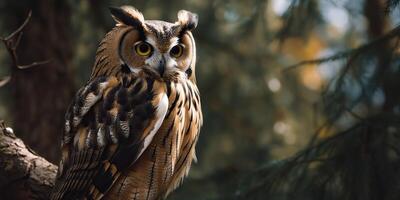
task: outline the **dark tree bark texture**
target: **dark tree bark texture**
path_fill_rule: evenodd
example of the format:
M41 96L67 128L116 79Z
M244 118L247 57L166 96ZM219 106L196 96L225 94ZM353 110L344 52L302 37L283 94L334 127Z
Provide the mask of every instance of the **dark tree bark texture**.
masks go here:
M37 60L50 60L48 64L24 70L13 68L11 81L13 110L13 126L21 138L33 149L41 155L53 162L58 161L60 152L59 149L59 143L63 128L63 115L73 94L73 84L70 76L69 66L72 59L70 32L70 9L67 1L51 0L25 0L19 1L7 1L3 9L7 7L8 14L4 14L7 23L6 27L15 27L22 23L25 19L28 11L32 9L32 18L28 25L24 30L24 35L18 49L19 59L21 64L25 64Z
M48 199L51 189L54 185L54 181L56 176L57 167L43 158L39 156L25 145L21 139L16 138L14 134L4 126L3 122L0 122L0 192L1 194L0 199L24 200L27 199Z

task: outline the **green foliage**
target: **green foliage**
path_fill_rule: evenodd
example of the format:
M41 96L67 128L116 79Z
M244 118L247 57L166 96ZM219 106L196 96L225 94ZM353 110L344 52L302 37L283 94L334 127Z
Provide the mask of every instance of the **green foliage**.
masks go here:
M400 85L399 53L398 55L400 36L399 27L396 27L386 34L359 47L324 58L301 62L288 68L298 67L305 64L315 64L333 61L339 59L347 60L339 72L322 93L322 105L327 121L315 135L306 149L287 159L276 162L271 162L266 166L262 167L244 178L241 185L239 195L232 196L232 199L266 199L308 199L324 200L337 199L351 200L358 199L399 199L400 176L399 171L400 158L399 145L400 127L399 96L391 91ZM334 126L337 131L325 139L318 139L322 131Z

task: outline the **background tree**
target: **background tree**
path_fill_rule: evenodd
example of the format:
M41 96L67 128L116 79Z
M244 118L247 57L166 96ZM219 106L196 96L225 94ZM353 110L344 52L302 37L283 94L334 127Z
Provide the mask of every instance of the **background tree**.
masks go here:
M74 90L74 83L71 77L72 45L70 20L71 16L70 7L67 1L45 0L38 1L5 1L0 4L0 10L3 27L11 30L16 27L24 21L29 10L32 10L32 17L31 21L24 30L24 35L18 48L19 60L22 63L28 63L37 60L49 60L49 63L40 67L24 70L20 70L15 67L11 68L12 78L11 84L9 85L11 93L7 98L10 108L13 108L11 112L10 119L14 124L14 128L19 135L27 144L41 155L53 162L58 161L60 153L59 150L60 132L63 126L63 114L72 97Z

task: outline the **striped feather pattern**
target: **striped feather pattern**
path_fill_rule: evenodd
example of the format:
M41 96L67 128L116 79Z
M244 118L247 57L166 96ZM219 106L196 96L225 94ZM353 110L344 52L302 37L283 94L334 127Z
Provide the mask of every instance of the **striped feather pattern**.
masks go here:
M182 182L183 179L188 173L191 163L195 157L195 147L202 122L201 108L198 89L190 80L180 78L175 82L167 82L167 92L169 103L169 107L163 123L159 129L152 142L135 164L130 167L123 177L118 179L114 186L105 197L105 199L127 199L144 200L163 199Z
M113 17L120 23L110 31L100 43L90 79L87 84L78 91L65 116L65 128L61 147L62 153L57 179L51 198L67 200L78 199L121 199L150 200L163 199L180 184L189 171L192 161L196 160L195 147L202 124L201 104L195 76L196 48L191 30L197 26L197 15L181 10L176 23L153 20L145 20L138 11L130 7L112 8ZM145 41L153 44L153 55L141 56L134 52L134 45ZM165 58L165 54L178 42L184 46L183 53L179 58Z
M146 148L154 136L160 125L156 126L157 121L162 121L167 111L168 104L160 104L164 95L166 99L166 89L163 84L148 77L133 77L125 77L120 80L114 77L108 79L101 77L94 79L78 92L77 97L71 105L66 116L66 130L63 142L63 154L62 167L60 167L59 176L52 199L73 199L88 198L99 199L107 192L119 176L121 171L124 171L137 160Z
M66 129L63 142L63 157L60 168L59 176L51 199L147 199L158 199L163 198L179 185L189 169L192 161L195 157L194 149L202 122L201 107L197 87L190 81L184 78L183 72L175 82L160 82L144 75L142 77L131 75L118 79L114 77L108 78L101 77L93 79L79 91L66 116ZM162 104L163 95L167 103ZM155 126L160 119L160 125ZM160 114L159 109L165 110ZM166 105L165 109L159 108ZM144 141L150 141L147 145Z

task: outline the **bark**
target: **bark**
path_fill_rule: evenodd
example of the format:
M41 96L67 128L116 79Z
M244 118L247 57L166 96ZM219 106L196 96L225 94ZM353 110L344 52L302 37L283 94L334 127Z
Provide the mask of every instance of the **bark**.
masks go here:
M49 162L45 159L39 156L25 145L23 141L15 136L11 131L6 129L3 122L0 122L0 187L1 199L25 200L26 199L48 199L51 189L54 185L57 170L57 166Z
M63 116L68 105L72 97L74 89L71 76L70 65L72 59L71 42L70 10L69 5L66 0L35 0L31 1L23 0L19 1L7 1L3 7L7 8L4 21L7 27L11 28L21 24L29 10L32 10L32 18L28 25L24 30L24 34L18 49L19 59L22 65L37 60L50 60L50 63L37 67L24 70L13 68L11 84L13 111L13 126L21 138L33 149L50 161L55 162L59 160L60 153L59 149L59 142L61 138L63 127Z

